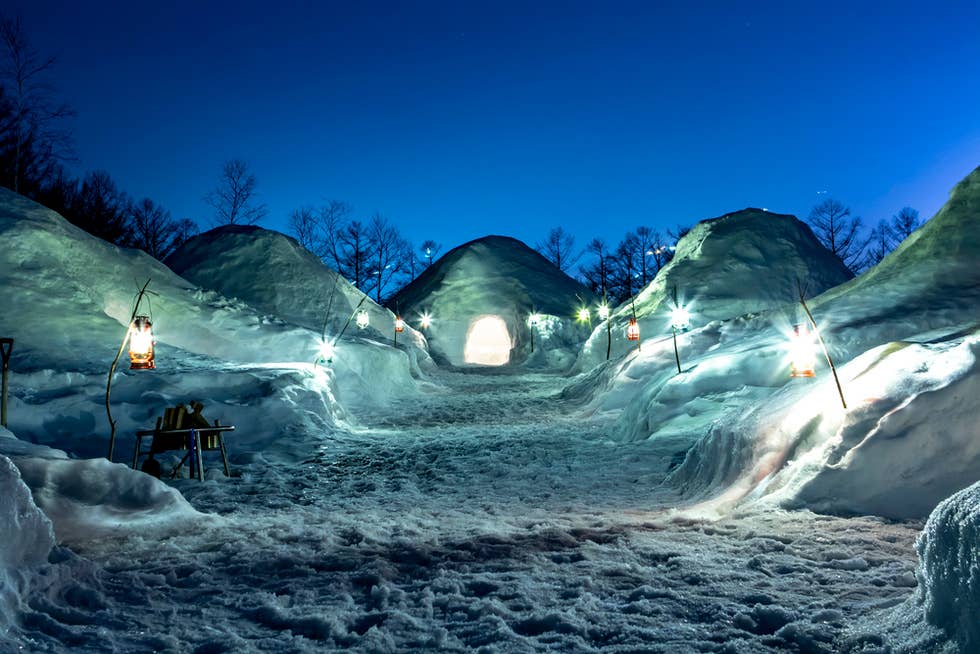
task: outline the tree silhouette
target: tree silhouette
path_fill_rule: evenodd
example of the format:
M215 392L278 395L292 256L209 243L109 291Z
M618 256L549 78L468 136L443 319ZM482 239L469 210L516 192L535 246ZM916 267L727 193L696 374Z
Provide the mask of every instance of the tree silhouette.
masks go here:
M256 223L268 214L267 206L256 201L256 191L257 181L254 174L249 171L247 162L241 159L233 159L225 162L216 187L205 196L205 201L215 209L215 225L245 224L251 225Z

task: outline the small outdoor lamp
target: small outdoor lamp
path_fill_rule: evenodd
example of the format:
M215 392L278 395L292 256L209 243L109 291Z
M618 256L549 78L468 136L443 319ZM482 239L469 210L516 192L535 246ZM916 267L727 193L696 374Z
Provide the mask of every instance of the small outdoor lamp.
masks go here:
M130 370L155 369L152 327L149 317L144 315L139 315L134 318L129 328L129 354L131 363Z
M629 341L638 341L640 337L640 329L636 319L635 318L631 318L628 325L626 334Z
M672 310L671 319L672 328L677 331L684 331L690 327L690 314L688 310L683 307L677 306Z
M330 364L332 362L335 351L334 345L328 340L325 339L321 341L319 348L319 354L318 363Z
M421 328L426 329L430 328L431 322L431 317L429 313L424 313L421 315L420 322Z
M369 316L366 310L361 310L357 312L356 320L356 324L358 328L363 330L368 327L369 323Z
M527 322L530 329L530 350L532 354L534 351L534 333L536 328L540 323L541 315L533 311L528 317Z
M794 328L790 345L791 367L790 374L791 378L804 377L815 377L815 370L816 352L813 336L806 324L797 324Z
M609 319L610 311L609 307L605 302L599 305L597 312L600 319L603 320Z
M590 310L586 307L583 307L577 310L577 320L580 322L590 322L591 318Z

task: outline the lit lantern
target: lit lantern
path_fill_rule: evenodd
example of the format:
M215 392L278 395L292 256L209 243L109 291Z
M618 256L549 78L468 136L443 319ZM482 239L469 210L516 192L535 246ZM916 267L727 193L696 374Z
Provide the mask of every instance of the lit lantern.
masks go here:
M639 326L635 318L631 318L627 330L627 339L631 341L638 341L640 336L640 331Z
M672 311L671 317L672 327L678 331L682 331L690 327L690 314L684 307L676 306Z
M790 353L791 359L791 377L815 377L816 350L812 334L805 324L795 325L791 341Z
M577 315L577 320L580 322L586 322L590 321L590 312L588 308L583 307L578 310Z
M357 327L362 330L368 327L369 323L369 317L368 312L362 309L357 313L356 322Z
M395 333L402 333L404 330L404 321L399 315L395 320Z
M423 313L420 320L420 324L423 329L428 329L431 323L431 316L427 313Z
M603 303L598 308L598 314L601 320L605 320L610 316L610 310L607 304Z
M539 313L531 313L528 318L528 326L535 327L539 325L541 317Z
M129 352L131 363L130 369L155 369L153 343L152 324L147 316L136 316L129 328Z

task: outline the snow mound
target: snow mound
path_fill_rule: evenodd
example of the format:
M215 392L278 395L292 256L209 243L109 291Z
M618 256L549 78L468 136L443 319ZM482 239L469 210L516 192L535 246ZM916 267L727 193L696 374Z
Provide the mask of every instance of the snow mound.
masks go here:
M23 594L30 569L45 563L48 555L55 543L51 522L36 505L27 486L21 479L21 474L9 458L0 455L0 547L0 634L7 632L13 624Z
M980 482L945 500L931 515L917 545L920 562L917 574L919 584L913 601L921 605L928 622L943 629L958 644L963 652L980 651L980 544Z
M38 506L51 521L59 543L78 543L117 533L123 529L137 529L144 534L152 529L172 527L200 517L179 492L154 477L102 459L79 460L38 458L18 458L13 461Z
M395 315L369 298L289 236L255 226L229 225L216 228L191 238L164 262L183 277L202 287L214 290L227 297L239 299L261 311L281 318L288 322L335 338L346 328L345 337L361 336L389 342L394 334ZM406 325L405 333L399 336L400 346L413 350L412 360L427 362L425 338L417 331ZM350 318L357 307L369 314L369 325L360 330Z
M670 319L673 306L673 292L676 287L678 303L691 313L691 324L696 327L709 322L772 309L796 300L798 296L797 279L806 284L810 292L820 292L847 281L852 275L837 258L819 243L808 226L793 216L749 208L700 222L678 242L674 257L636 297L635 310L643 340L656 340L670 334ZM609 318L612 323L612 357L617 358L636 346L626 339L625 329L635 309L628 300L620 305ZM606 360L607 330L601 326L590 337L583 351L578 367L585 369Z
M448 252L396 295L388 304L397 308L412 324L418 324L424 314L431 316L431 324L425 331L433 354L453 365L479 364L492 365L514 361L542 365L567 366L587 334L587 328L576 324L575 316L578 306L594 304L594 298L587 288L561 271L539 253L518 240L502 236L487 236L464 244ZM534 357L531 352L531 328L527 318L535 312L542 317L535 329Z

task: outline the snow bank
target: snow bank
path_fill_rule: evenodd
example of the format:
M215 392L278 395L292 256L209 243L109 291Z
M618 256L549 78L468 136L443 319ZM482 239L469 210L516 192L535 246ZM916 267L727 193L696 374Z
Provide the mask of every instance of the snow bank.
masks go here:
M388 304L397 307L411 324L417 324L425 313L432 318L426 333L433 354L454 366L483 360L488 362L498 358L504 361L526 362L536 366L567 365L588 334L588 326L575 324L576 309L583 304L594 308L594 298L588 289L562 272L540 254L518 240L502 236L486 236L453 249L428 268L414 281L399 292ZM535 312L543 318L535 330L534 357L531 356L531 328L527 318Z
M39 509L32 498L30 490L22 481L20 473L8 457L0 455L0 544L0 643L4 642L1 636L13 625L30 570L44 563L55 542L51 522Z
M318 333L324 332L335 340L343 331L346 339L359 337L391 345L396 315L377 304L289 236L255 226L230 225L216 228L191 238L165 261L166 265L186 279L200 286L243 301L259 310ZM415 370L430 363L424 336L408 324L399 336L399 346L408 353ZM361 329L350 318L357 307L368 314L369 324Z
M943 501L932 514L917 544L920 563L917 573L919 585L912 602L921 605L928 622L943 629L949 637L957 642L963 652L980 651L980 482Z
M699 327L709 322L773 309L796 300L798 296L797 279L801 280L813 295L847 281L852 276L842 263L817 241L810 228L793 216L774 213L758 209L745 209L716 218L699 222L677 245L674 257L635 298L635 311L643 342L659 340L671 334L670 319L673 306L673 288L677 289L678 303L689 310L693 327ZM612 358L617 359L636 347L626 337L625 330L634 310L632 303L624 302L610 316L612 327ZM577 363L577 369L584 370L606 361L608 334L601 324L591 335Z

